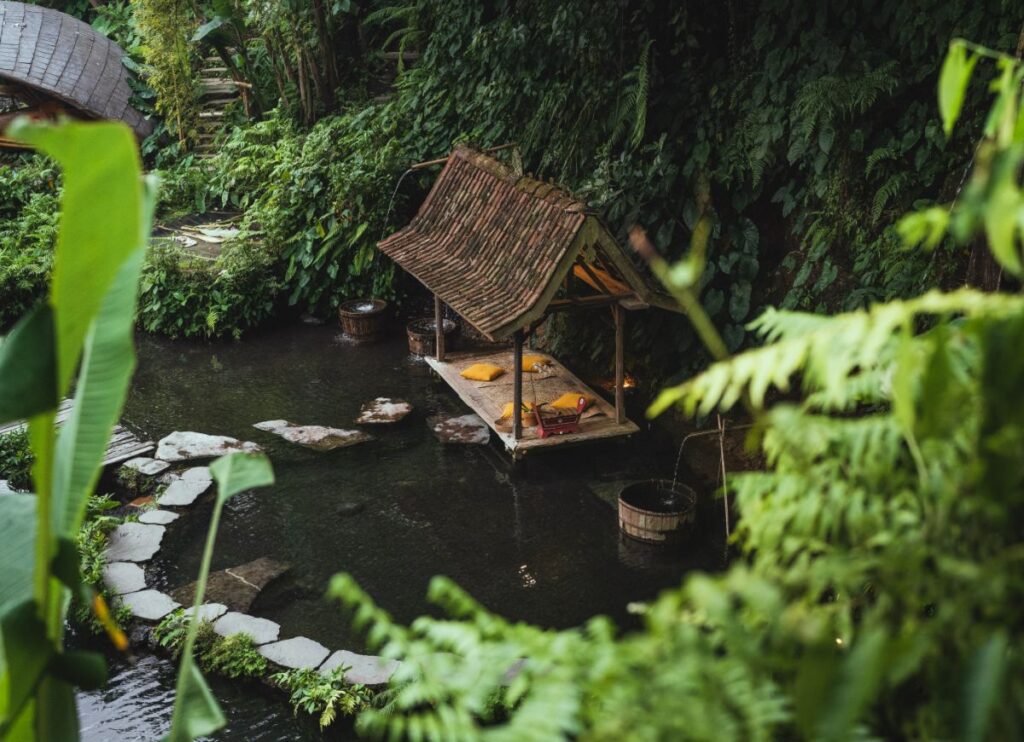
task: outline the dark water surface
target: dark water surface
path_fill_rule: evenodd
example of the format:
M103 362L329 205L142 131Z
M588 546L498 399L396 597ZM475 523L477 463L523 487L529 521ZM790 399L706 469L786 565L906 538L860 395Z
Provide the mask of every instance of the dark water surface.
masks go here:
M652 598L663 588L676 585L687 569L718 567L720 549L697 545L682 553L662 554L619 541L615 512L591 490L614 481L670 475L675 452L658 448L646 432L633 439L535 455L518 468L495 446L443 446L430 432L425 417L441 413L464 414L465 407L422 361L408 355L404 338L369 346L350 345L332 328L300 325L276 330L233 344L204 345L139 336L139 362L124 421L155 440L177 429L223 434L261 443L274 463L276 486L236 497L226 506L212 568L221 569L266 556L291 565L291 571L264 591L250 612L280 622L282 638L304 634L332 648L362 648L339 607L323 599L329 578L338 571L349 571L381 605L402 622L433 609L424 599L430 577L441 573L454 579L487 607L508 617L556 628L571 627L600 612L632 629L627 603ZM82 700L94 725L86 729L86 739L150 739L167 726L173 671L163 660L148 659L114 679L120 693L93 694ZM363 402L378 396L403 398L415 406L413 414L399 425L374 427L375 441L327 453L309 451L251 427L256 422L281 418L302 424L350 427ZM209 495L170 527L154 566L156 585L168 589L195 580L210 510ZM231 685L219 684L216 691L233 706L232 729L224 739L306 739L283 704L241 694ZM365 505L356 516L341 513L349 502Z

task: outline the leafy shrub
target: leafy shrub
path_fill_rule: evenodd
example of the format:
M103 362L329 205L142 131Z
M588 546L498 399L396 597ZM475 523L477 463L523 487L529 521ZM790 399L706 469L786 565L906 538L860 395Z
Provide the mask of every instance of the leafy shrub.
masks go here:
M179 608L167 615L154 627L153 637L158 645L168 650L174 658L178 658L183 648L186 639L191 618L183 609ZM212 621L199 621L195 650L197 656L201 656L207 652L220 637L213 630Z
M6 479L14 489L28 490L32 488L31 469L34 459L30 448L27 430L17 430L4 435L0 435L0 479Z
M199 660L204 669L224 675L231 678L249 678L262 676L267 670L267 660L259 652L253 637L244 633L236 633L229 636L217 638L209 648L199 654Z
M226 244L221 255L214 262L189 254L174 245L155 244L151 247L143 273L139 302L138 322L143 329L175 337L215 338L225 336L240 337L244 331L256 326L274 314L281 285L274 259L260 242L239 239Z
M369 707L374 697L374 693L364 686L357 684L346 684L344 680L345 668L338 667L329 673L321 673L314 669L305 668L277 673L271 677L272 682L290 693L290 702L296 714L301 711L318 717L319 724L321 729L328 727L338 718L352 716Z

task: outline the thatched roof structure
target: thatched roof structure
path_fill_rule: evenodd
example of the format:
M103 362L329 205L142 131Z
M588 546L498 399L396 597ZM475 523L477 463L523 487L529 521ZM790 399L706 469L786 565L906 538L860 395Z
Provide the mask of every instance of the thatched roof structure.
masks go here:
M493 341L533 324L555 308L618 304L633 309L654 304L677 311L675 303L653 290L598 217L581 202L556 186L517 174L497 160L461 145L450 154L442 172L410 225L379 242L380 249L418 279L441 300ZM573 294L568 279L571 273L588 295ZM564 296L556 298L561 288Z
M54 9L16 2L0 1L0 130L4 119L20 113L51 115L64 107L82 117L121 120L128 124L140 138L150 133L153 125L130 105L129 73L122 63L125 53L118 45L83 22Z

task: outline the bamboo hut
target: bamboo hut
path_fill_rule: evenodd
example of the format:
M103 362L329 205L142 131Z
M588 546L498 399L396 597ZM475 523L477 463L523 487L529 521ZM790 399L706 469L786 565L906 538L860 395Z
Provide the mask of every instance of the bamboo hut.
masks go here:
M435 184L409 225L381 241L378 248L435 294L436 355L427 362L479 416L489 423L516 459L531 450L633 434L639 428L626 417L624 401L624 332L626 311L656 306L679 312L678 305L651 286L601 221L586 205L554 185L517 174L496 159L461 145L449 155ZM615 330L615 366L614 406L610 405L555 359L545 355L544 373L523 373L523 344L551 313L585 309L610 310ZM509 430L499 424L503 409L519 410L548 400L564 391L575 392L594 400L574 433L542 438L527 416L511 414ZM477 353L445 353L442 316L445 304L492 342L512 338L512 350ZM489 382L463 378L462 371L484 361L511 371ZM524 377L528 395L535 399L524 399Z
M52 118L65 113L79 118L120 120L128 124L140 139L151 133L152 123L130 105L129 73L122 63L125 53L118 45L83 22L54 9L17 2L0 1L0 146L17 146L14 142L3 138L2 133L11 119L19 115Z

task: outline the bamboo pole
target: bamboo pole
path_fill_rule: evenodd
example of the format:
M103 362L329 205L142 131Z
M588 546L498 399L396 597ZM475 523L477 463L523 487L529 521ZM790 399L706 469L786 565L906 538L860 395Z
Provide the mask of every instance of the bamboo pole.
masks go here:
M518 441L522 435L522 362L523 340L523 331L520 329L515 331L514 340L514 373L513 396L513 438Z
M617 424L622 424L626 421L624 393L624 310L621 304L614 304L612 308L615 330L615 411Z
M437 361L442 363L445 359L445 347L444 326L443 305L439 296L435 293L434 297L435 313L435 353Z

